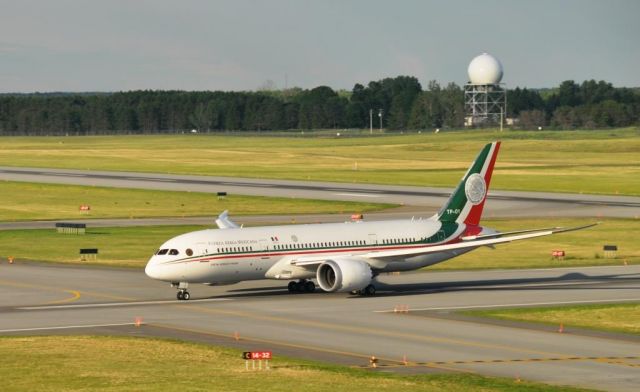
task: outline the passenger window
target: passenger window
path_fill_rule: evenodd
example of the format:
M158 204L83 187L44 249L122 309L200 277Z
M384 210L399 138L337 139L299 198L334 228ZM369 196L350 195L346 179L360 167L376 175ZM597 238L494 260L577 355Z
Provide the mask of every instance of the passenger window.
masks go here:
M193 254L193 250L191 249L186 249L186 252L185 252L187 256L192 256Z
M169 249L163 249L159 250L157 254L159 255L163 255L167 254L168 250Z

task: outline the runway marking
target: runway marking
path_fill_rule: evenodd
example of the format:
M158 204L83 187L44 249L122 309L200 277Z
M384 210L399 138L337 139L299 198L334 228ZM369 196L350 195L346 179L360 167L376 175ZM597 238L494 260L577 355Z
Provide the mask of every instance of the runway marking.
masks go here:
M26 174L44 175L48 175L66 177L87 177L87 175L85 174L64 173L51 173L41 172L39 173L28 173Z
M579 269L598 269L619 268L628 270L632 266L617 265L601 265L597 266L584 266ZM528 269L528 271L546 271L569 270L575 270L576 267L552 267L548 268L538 268ZM505 272L511 272L514 270L502 270ZM637 274L636 272L632 274Z
M159 300L155 301L141 301L123 302L107 303L85 304L61 305L30 306L24 307L18 307L19 310L48 310L63 309L86 308L116 307L131 306L148 305L171 304L179 304L183 301L175 300ZM231 301L231 298L215 298L211 299L191 300L195 303L202 302L214 302Z
M132 301L136 299L134 298L117 296L99 293L83 290L71 290L49 286L29 284L25 283L18 283L4 280L0 279L0 285L5 285L15 287L31 288L34 289L52 292L77 292L86 296L102 298L114 299L119 300ZM54 302L50 302L43 304L46 305L56 303L55 301Z
M363 326L334 324L307 320L293 319L281 317L251 314L243 312L220 309L211 309L199 306L191 306L187 304L179 304L181 308L204 313L233 316L251 319L270 321L287 324L288 325L293 324L312 327L329 330L350 332L359 334L366 333L374 335L398 338L404 338L423 342L451 344L462 346L497 349L507 351L548 356L562 356L564 354L519 348L515 347L477 342L476 341L418 335L410 333L400 333L395 331L378 329Z
M486 286L468 286L471 288L479 287L486 288L525 288L546 287L561 286L584 285L590 285L594 284L611 283L607 280L602 280L598 281L590 280L582 280L584 281L572 282L567 282L563 281L540 283L509 284L505 284Z
M139 180L154 181L163 182L177 182L177 180L173 179L155 178L145 178L141 177L136 179Z
M270 345L275 345L306 350L322 352L347 356L369 360L370 355L363 354L346 351L336 350L321 347L284 342L273 340L242 336L240 340L250 341ZM150 326L186 332L208 335L233 339L232 335L218 332L208 331L193 328L177 327L172 325L158 324L146 324ZM434 363L431 367L446 370L464 373L470 373L477 374L477 372L471 370L440 366ZM376 356L378 359L385 362L394 363L403 363L402 359L394 359Z
M132 301L136 300L135 298L119 296L101 293L93 292L94 291L81 290L81 293L87 296L100 298L104 298L123 301Z
M135 323L115 323L113 324L104 324L82 325L59 326L49 327L26 328L18 329L10 329L0 330L0 333L21 332L26 332L46 330L60 330L67 329L90 328L106 327L117 326L132 326L137 324ZM140 324L144 326L144 323Z
M614 365L618 365L634 367L640 367L640 364L633 364L625 362L628 360L638 360L640 357L635 356L617 357L598 357L594 356L590 357L584 356L579 357L561 357L539 358L526 358L504 359L476 360L435 361L423 362L416 362L408 361L406 365L404 363L400 364L379 364L378 366L387 368L408 366L409 367L429 367L447 365L467 365L490 364L528 363L534 363L558 361L593 361L606 363ZM362 368L367 366L358 366Z
M47 305L57 304L71 302L75 301L79 299L81 295L79 291L75 290L63 290L70 293L74 295L70 298L54 301L52 301L45 304Z
M479 305L444 307L437 307L419 308L411 309L412 312L418 311L439 310L452 310L471 309L494 308L512 307L535 306L558 305L575 304L606 303L627 302L640 301L640 298L625 298L623 299L593 300L562 301L556 302L519 303L505 304ZM373 313L394 313L394 310L377 310Z
M360 197L368 197L375 198L382 197L379 195L370 194L360 193L334 193L334 195L341 196Z
M31 288L45 291L54 292L61 292L72 293L73 297L55 301L48 302L44 304L51 304L71 302L79 299L81 295L79 291L75 290L71 290L46 286L35 285L23 283L9 282L10 281L0 280L0 284L10 286L16 287Z

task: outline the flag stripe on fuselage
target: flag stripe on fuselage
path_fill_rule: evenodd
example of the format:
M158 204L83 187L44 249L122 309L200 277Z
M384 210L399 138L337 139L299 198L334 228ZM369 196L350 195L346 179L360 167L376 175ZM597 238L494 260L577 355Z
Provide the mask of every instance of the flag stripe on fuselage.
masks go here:
M259 251L254 251L218 253L210 253L206 255L197 256L164 262L159 264L175 264L193 262L204 262L216 260L280 256L297 255L307 255L337 253L354 252L397 250L402 249L413 249L454 243L460 241L460 237L466 235L464 231L454 236L460 225L455 223L442 224L441 231L444 231L444 238L439 240L440 233L438 232L423 240L401 244L395 243L386 244L345 246L339 247L324 247L308 248L286 249L278 249Z

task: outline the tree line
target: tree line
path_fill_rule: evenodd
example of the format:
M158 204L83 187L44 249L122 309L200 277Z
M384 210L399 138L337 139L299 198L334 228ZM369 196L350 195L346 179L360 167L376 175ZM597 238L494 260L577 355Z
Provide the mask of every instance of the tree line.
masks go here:
M201 132L248 130L254 131L365 128L370 126L396 130L446 128L461 128L464 124L464 92L459 85L452 83L443 86L432 80L424 90L416 77L399 76L370 82L366 85L356 84L351 91L335 91L326 85L310 89L293 88L289 89L248 92L196 91L135 91L111 93L90 93L6 94L0 95L0 135L73 135L131 133L170 133L195 129ZM523 128L552 127L564 129L614 127L640 124L640 94L637 90L613 87L609 82L591 80L578 84L573 81L565 81L557 88L545 91L523 88L507 90L507 115L515 119L515 126Z

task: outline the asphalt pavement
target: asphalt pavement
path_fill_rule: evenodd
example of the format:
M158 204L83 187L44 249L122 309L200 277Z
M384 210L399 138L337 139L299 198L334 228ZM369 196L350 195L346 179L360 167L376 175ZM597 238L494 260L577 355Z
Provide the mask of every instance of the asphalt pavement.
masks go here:
M640 382L640 338L622 334L599 334L568 327L559 334L557 326L536 327L506 323L502 324L457 316L459 310L549 305L640 301L640 266L620 266L547 269L409 273L379 276L378 293L375 297L356 297L343 293L289 294L285 288L287 282L255 281L220 287L193 285L190 289L193 299L188 302L174 300L175 291L167 284L149 279L139 270L32 263L8 265L0 263L0 335L92 333L115 333L170 337L221 344L242 349L272 349L275 355L288 355L367 367L370 355L380 358L379 370L401 372L453 371L469 372L618 391L635 391ZM143 325L134 327L136 319Z

